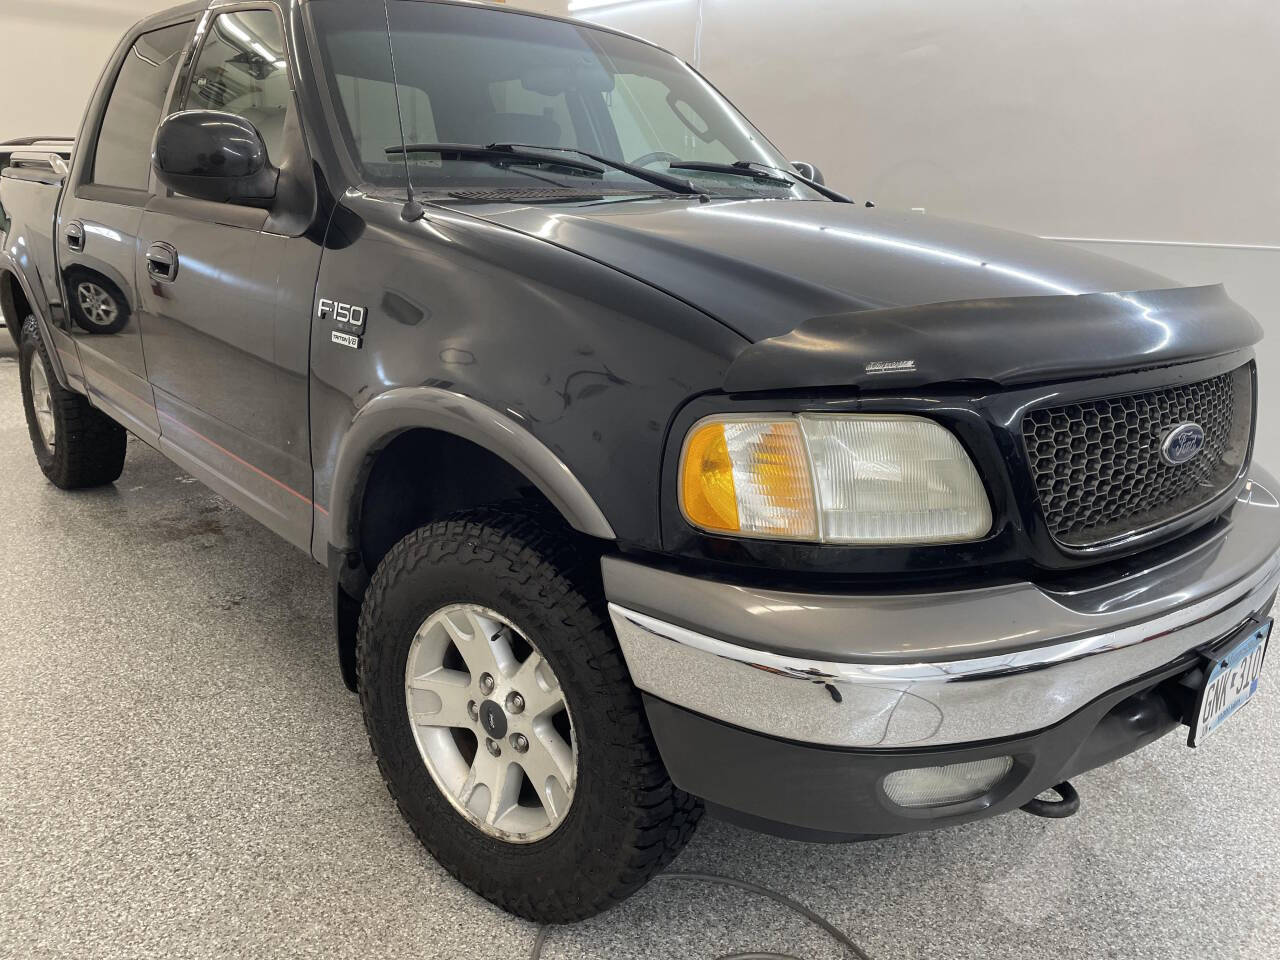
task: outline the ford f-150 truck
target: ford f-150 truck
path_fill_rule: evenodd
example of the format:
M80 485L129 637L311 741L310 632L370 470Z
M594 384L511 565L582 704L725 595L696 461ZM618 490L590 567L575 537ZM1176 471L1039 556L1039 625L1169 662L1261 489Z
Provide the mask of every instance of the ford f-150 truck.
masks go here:
M0 304L19 336L22 393L36 457L48 479L64 490L111 483L121 474L129 430L330 570L339 666L360 701L379 769L408 824L443 865L484 896L521 916L552 922L588 917L634 892L678 853L705 808L758 829L814 840L860 839L942 827L1015 810L1062 817L1080 805L1071 779L1182 727L1200 745L1258 689L1280 570L1280 484L1252 461L1260 326L1218 286L1190 287L1064 245L853 201L785 157L700 74L661 48L599 27L455 0L219 0L177 7L135 25L111 56L75 140L9 144L0 189Z

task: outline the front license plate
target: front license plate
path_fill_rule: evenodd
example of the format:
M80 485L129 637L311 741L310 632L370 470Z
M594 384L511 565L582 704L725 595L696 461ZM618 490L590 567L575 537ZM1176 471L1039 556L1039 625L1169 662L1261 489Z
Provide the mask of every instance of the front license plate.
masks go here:
M1243 631L1238 639L1218 654L1202 689L1189 742L1192 747L1197 746L1249 701L1257 691L1273 622L1269 620Z

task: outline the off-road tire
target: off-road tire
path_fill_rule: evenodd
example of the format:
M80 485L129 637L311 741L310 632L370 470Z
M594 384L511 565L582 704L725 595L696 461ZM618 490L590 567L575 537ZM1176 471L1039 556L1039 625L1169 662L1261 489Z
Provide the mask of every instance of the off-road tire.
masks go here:
M402 539L379 564L363 602L357 641L358 685L371 746L390 794L420 841L449 872L482 896L511 913L537 922L567 923L593 916L625 900L674 859L690 838L703 810L698 800L673 786L660 758L616 638L607 621L596 556L573 537L534 515L501 508L482 508L422 527ZM456 811L430 776L411 732L405 694L405 662L416 630L436 609L458 602L478 603L503 615L520 628L554 668L573 718L579 760L576 791L566 817L552 834L533 843L515 844L483 834Z
M24 410L37 462L47 479L59 488L66 490L94 487L112 483L121 475L127 451L127 434L124 428L90 405L86 397L61 387L54 375L48 352L33 316L23 322L19 356L20 377ZM46 445L37 422L33 401L31 369L36 356L43 361L52 401L51 406L57 434L51 451Z

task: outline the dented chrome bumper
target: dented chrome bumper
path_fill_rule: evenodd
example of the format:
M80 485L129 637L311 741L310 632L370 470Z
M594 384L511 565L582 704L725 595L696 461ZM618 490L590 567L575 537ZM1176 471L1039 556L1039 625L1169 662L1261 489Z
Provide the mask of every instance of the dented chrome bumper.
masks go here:
M1028 733L1056 724L1104 694L1225 636L1266 605L1280 583L1280 484L1256 466L1227 523L1180 554L1114 580L1074 590L1053 590L1028 582L930 594L825 595L763 590L687 577L610 557L603 566L611 616L635 684L650 695L710 718L781 739L849 748L918 748L979 742Z

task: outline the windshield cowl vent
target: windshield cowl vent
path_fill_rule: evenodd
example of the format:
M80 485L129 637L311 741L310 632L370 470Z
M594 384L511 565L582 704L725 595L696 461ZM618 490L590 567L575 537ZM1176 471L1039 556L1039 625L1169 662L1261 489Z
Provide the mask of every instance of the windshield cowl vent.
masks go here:
M475 201L532 203L546 202L587 201L601 200L607 197L636 196L638 191L613 189L595 190L586 190L571 188L542 188L534 189L513 187L512 188L466 189L448 191L448 196L457 199Z

